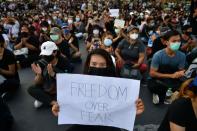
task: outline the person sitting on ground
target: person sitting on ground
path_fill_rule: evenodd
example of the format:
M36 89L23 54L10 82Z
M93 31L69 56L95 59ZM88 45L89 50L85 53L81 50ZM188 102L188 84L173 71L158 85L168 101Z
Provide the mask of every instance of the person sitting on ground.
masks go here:
M113 63L115 64L113 65L116 65L116 61L115 60L113 46L112 47L113 43L113 35L109 32L107 32L103 34L102 39L102 44L101 48L105 50L111 55Z
M101 44L101 39L103 32L103 28L98 25L92 25L94 26L90 27L92 32L87 34L89 35L88 36L86 40L86 49L89 51L99 48L100 48Z
M52 29L51 27L50 36L51 40L56 43L57 47L58 45L59 50L61 53L61 55L70 60L71 58L70 50L69 45L65 39L64 39L63 35L62 30L57 27L53 27Z
M67 24L64 24L62 27L63 32L65 40L68 42L69 46L72 50L71 57L71 61L74 62L81 61L81 52L79 50L79 43L78 38L73 34L75 33L72 33L69 29Z
M5 48L5 41L2 35L0 35L0 74L1 78L0 87L0 96L2 96L3 97L5 93L14 93L12 92L19 88L20 84L20 81L17 68L16 60L14 54L9 50Z
M195 79L189 79L182 84L179 94L179 98L173 102L171 106L169 108L158 130L159 131L196 131L197 129L197 77L193 78Z
M148 82L148 86L150 90L153 94L153 103L156 104L163 103L165 99L166 91L167 93L168 88L171 88L173 92L177 90L180 86L180 82L181 83L179 78L183 77L184 73L186 58L185 54L179 51L180 46L181 44L181 40L179 32L170 30L170 31L167 32L163 38L167 41L166 43L167 47L155 53L152 60L150 70L150 77L151 77Z
M43 21L40 25L41 25L40 37L39 38L40 43L43 43L50 40L49 34L50 30L50 26L47 21Z
M21 32L17 40L16 39L16 43L14 47L14 50L18 50L25 49L28 51L24 52L24 54L15 54L16 56L17 61L21 64L20 65L22 68L29 67L34 61L39 59L39 41L37 37L32 33L34 32L29 29L27 25L23 25L21 28Z
M134 26L130 26L127 31L128 32L128 36L125 35L125 39L122 40L119 44L115 51L115 52L117 59L117 67L119 71L120 71L122 67L126 64L129 64L131 68L136 68L140 70L141 72L145 72L147 67L146 68L146 64L142 64L144 63L145 55L145 47L143 43L138 38L139 34L139 30L138 28Z
M37 108L41 106L43 104L50 105L54 105L56 101L56 74L59 73L69 73L70 71L70 64L66 58L62 56L61 55L59 50L55 43L50 41L47 41L41 45L41 52L40 54L42 57L43 58L38 61L34 62L31 66L33 71L36 75L35 77L35 81L34 85L28 88L28 92L31 96L35 98L36 100L34 103L35 108Z
M103 76L108 77L114 77L116 76L114 64L113 63L111 57L109 53L102 49L96 49L91 52L90 53L87 57L84 68L84 74L91 75ZM68 131L79 131L83 130L88 131L121 131L121 129L113 127L99 126L81 125L75 125L68 129ZM143 113L144 109L144 105L141 99L138 99L136 102L136 106L137 110L136 114L139 115ZM59 106L57 102L52 108L52 111L55 116L58 116L59 110Z

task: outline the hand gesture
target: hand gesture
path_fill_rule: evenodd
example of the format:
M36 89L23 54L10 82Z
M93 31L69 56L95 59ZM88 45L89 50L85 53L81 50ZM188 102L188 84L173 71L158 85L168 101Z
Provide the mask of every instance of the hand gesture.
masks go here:
M40 75L41 75L42 71L41 67L40 67L38 63L37 66L34 62L33 64L31 64L32 69L35 74Z
M180 71L173 73L171 76L172 79L176 79L181 77L184 76L184 71Z
M122 58L118 58L117 61L118 66L119 65L123 65L125 62Z
M57 103L53 105L52 108L52 112L54 116L58 116L59 111L59 107L58 103Z
M144 111L144 104L142 100L140 99L139 98L136 102L136 115L139 115L143 113Z

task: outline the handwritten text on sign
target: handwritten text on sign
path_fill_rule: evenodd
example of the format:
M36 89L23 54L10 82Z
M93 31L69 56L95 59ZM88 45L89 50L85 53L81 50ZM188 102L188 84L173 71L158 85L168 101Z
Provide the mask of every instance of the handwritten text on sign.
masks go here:
M94 76L85 75L69 74L57 74L57 99L60 106L60 110L58 120L58 124L74 124L93 125L97 125L110 126L122 128L129 130L133 130L133 127L136 113L135 102L137 100L139 93L140 82L135 80L117 78Z

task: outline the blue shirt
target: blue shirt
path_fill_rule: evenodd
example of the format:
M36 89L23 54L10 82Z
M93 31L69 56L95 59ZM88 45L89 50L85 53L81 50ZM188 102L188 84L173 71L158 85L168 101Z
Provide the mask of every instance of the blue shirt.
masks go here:
M177 51L175 55L175 56L172 57L168 56L164 48L163 50L161 50L155 53L152 60L151 64L151 68L158 69L159 69L160 66L167 65L166 68L166 69L170 67L172 67L176 68L176 67L180 70L185 68L186 58L185 54L180 51Z

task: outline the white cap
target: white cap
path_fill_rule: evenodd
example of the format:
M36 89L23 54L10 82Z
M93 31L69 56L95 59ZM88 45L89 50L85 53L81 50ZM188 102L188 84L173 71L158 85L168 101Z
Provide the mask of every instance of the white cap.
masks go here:
M58 50L58 47L57 46L54 42L50 41L46 41L48 42L44 42L41 46L41 51L40 55L43 55L48 56L52 55L53 51Z

